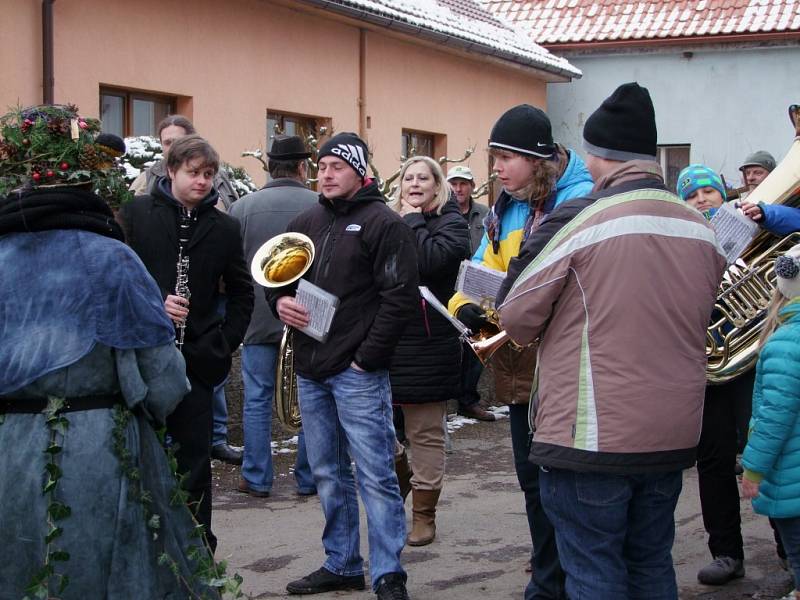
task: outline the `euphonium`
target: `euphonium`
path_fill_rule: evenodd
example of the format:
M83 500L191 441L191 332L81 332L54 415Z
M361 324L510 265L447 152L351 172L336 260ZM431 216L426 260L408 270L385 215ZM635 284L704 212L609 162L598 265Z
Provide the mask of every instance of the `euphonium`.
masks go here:
M251 262L251 275L256 282L267 288L274 288L286 286L301 278L311 266L314 259L315 251L313 241L308 237L299 233L289 232L275 236L263 244L255 254ZM278 420L288 431L295 432L301 427L301 421L297 393L297 386L293 363L292 329L287 326L284 330L276 366L276 382L274 394L275 413Z
M767 308L775 288L774 259L800 241L800 233L792 233L780 239L766 231L761 231L753 240L740 257L725 273L718 293L713 320L707 331L707 378L710 383L723 383L741 375L756 363L758 342ZM794 105L790 112L797 136L787 154L767 178L748 195L747 202L800 206L800 113Z

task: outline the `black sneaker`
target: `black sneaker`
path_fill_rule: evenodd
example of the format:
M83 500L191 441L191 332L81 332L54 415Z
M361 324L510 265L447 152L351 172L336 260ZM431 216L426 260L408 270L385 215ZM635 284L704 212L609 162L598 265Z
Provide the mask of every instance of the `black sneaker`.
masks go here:
M398 573L391 573L382 577L379 582L376 592L378 600L410 600L409 596L407 592L404 577Z
M286 588L290 594L307 595L342 590L365 590L365 580L363 575L349 576L338 575L331 572L324 568L321 568L316 571L300 579L290 582Z

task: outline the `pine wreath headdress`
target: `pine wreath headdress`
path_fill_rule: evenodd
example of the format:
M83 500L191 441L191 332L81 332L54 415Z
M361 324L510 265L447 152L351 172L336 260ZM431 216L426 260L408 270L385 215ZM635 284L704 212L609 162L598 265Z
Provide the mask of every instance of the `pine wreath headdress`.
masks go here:
M72 186L85 186L104 199L114 208L132 197L124 180L124 168L119 165L117 159L125 153L125 143L118 136L100 133L100 120L81 117L75 105L41 105L12 111L0 118L0 198L14 191L49 187Z

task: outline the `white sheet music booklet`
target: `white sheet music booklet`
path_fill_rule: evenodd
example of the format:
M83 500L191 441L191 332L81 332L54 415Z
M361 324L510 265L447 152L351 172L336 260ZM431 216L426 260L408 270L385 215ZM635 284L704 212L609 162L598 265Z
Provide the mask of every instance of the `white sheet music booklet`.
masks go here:
M311 283L304 279L300 279L294 299L308 311L310 321L308 326L298 330L318 341L325 342L329 333L333 317L340 301L336 296Z
M464 294L482 306L494 308L494 302L500 287L506 276L505 272L492 269L470 260L465 260L461 263L456 284L456 290Z

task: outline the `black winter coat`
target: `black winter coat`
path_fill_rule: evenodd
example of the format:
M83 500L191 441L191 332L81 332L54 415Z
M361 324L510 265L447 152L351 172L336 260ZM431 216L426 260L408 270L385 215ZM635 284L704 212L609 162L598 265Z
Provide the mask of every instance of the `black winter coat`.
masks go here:
M231 355L241 343L249 322L254 298L249 270L245 264L239 223L233 218L217 210L212 202L204 202L197 208L198 220L188 245L190 304L183 349L187 370L207 385L214 386L222 382L230 369ZM179 208L175 200L167 197L158 185L151 195L135 197L132 201L123 205L120 213L127 242L140 258L158 285L164 299L175 290L177 269ZM224 316L219 312L220 280L224 282L227 302Z
M417 295L415 315L407 324L393 356L390 377L394 405L445 401L458 395L460 384L460 366L462 346L456 329L437 311L429 306ZM434 213L413 213L405 216L404 220L413 230L416 238L420 285L427 286L445 306L453 293L460 263L470 256L469 229L455 202L449 201L443 206L441 216Z
M408 319L412 316L418 292L415 245L411 232L399 216L386 206L376 184L372 182L362 188L349 200L339 198L330 200L320 195L319 203L292 220L286 230L306 234L314 241L316 251L313 265L303 277L340 299L326 342L319 342L298 331L294 337L294 366L297 373L307 378L319 381L343 371L353 362L368 371L388 369L393 351ZM274 312L278 298L284 295L293 295L295 286L264 290Z

